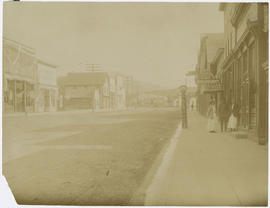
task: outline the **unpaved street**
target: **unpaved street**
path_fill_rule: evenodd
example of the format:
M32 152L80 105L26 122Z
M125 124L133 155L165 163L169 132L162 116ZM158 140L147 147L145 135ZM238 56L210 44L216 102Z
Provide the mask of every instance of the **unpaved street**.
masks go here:
M3 171L18 203L29 204L66 204L97 205L126 205L139 187L157 155L174 133L180 120L180 114L175 108L170 109L149 109L106 113L95 113L89 112L79 113L60 113L45 115L10 117L3 117Z

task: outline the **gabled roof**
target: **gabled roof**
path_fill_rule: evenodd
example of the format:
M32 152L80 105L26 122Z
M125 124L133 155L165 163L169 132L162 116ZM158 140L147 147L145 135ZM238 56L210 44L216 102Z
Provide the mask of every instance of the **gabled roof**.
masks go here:
M68 73L67 76L63 77L59 77L58 80L59 85L66 86L73 86L90 85L95 86L104 84L108 75L106 72L70 72L72 73Z

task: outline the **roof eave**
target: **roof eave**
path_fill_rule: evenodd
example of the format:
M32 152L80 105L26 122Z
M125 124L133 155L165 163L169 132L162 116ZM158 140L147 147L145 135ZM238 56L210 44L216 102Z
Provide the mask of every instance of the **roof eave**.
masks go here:
M220 3L219 6L219 11L222 11L223 12L225 8L225 3Z

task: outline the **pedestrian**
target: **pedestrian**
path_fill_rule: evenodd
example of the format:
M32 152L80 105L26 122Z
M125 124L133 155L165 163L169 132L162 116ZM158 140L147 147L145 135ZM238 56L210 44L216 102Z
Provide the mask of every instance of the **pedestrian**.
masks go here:
M191 105L191 109L193 112L194 103L193 105L193 101Z
M212 99L209 104L208 110L207 113L208 121L207 128L208 132L213 133L215 133L217 130L216 126L217 122L216 115L216 110L215 103Z
M219 105L219 109L218 107L219 112L218 112L220 124L221 126L221 132L226 131L227 131L227 124L229 113L230 113L228 104L226 103L224 98L221 98L221 103Z
M236 131L237 127L239 113L240 109L237 103L235 103L234 99L232 102L231 108L231 112L228 124L228 129L230 129L230 131Z

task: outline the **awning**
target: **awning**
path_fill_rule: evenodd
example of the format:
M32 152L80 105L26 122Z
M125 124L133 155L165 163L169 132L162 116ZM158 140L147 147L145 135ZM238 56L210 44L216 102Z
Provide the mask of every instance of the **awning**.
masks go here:
M36 81L32 79L18 75L12 74L4 73L4 79L11 80L13 80L26 81L33 84L37 82Z
M208 71L203 71L198 74L198 79L201 80L209 80L214 78L212 73Z

